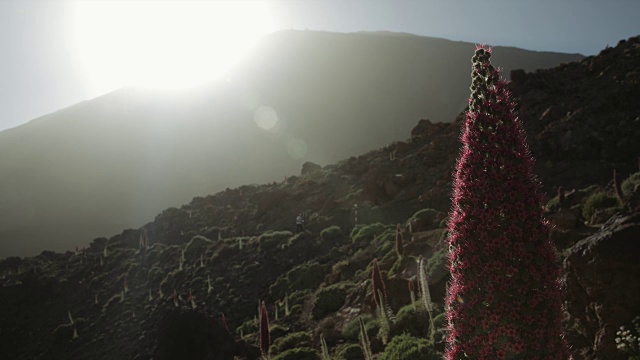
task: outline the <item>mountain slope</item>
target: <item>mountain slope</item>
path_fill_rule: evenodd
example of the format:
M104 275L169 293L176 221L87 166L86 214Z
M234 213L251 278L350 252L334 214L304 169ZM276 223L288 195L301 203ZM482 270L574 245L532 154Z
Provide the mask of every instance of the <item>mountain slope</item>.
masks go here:
M183 206L164 209L153 221L110 238L95 238L88 248L21 259L14 257L0 261L0 326L0 358L23 359L179 359L184 348L194 350L193 359L257 358L256 302L266 301L272 326L272 356L290 346L320 349L320 333L324 336L332 355L354 346L358 357L357 317L370 318L373 353L386 351L378 336L371 292L371 262L376 257L386 284L386 295L397 322L391 326L391 337L407 332L425 340L427 316L412 312L407 280L415 281L415 258L421 255L428 261L430 293L435 305L436 342L433 347L442 351L444 295L447 284L445 233L441 226L449 206L452 168L459 151L460 117L453 123L434 123L423 119L412 129L410 138L324 167L305 162L300 175L267 184L247 185L196 198ZM635 294L639 291L637 238L640 230L640 214L624 214L609 181L612 167L618 167L620 178L640 178L635 158L638 127L628 126L628 119L640 118L640 102L609 107L606 117L595 110L621 97L640 98L640 81L634 76L640 65L640 37L634 37L585 61L531 74L514 73L512 89L517 95L531 147L538 162L537 173L546 189L567 188L565 200L551 199L545 208L554 228L551 236L564 259L567 313L563 323L575 359L624 359L615 347L615 331L640 312ZM540 117L552 105L572 113L579 107L592 114L572 123L561 113ZM617 144L615 152L589 151L593 145L592 133L580 131L589 123L602 137L596 145ZM404 235L403 260L397 257L394 241L397 222ZM306 233L293 234L296 214L307 213ZM546 150L547 144L564 144L563 153ZM609 69L601 76L590 72L596 65ZM150 247L139 250L139 241L147 235ZM79 337L74 339L69 313L73 316ZM568 131L576 135L569 144L562 142ZM231 337L220 323L223 311ZM602 196L614 202L595 203ZM550 91L551 83L554 96L539 96ZM621 86L615 86L617 79L625 79ZM188 294L194 295L195 310Z
M228 82L215 83L205 88L186 92L159 92L128 89L120 90L37 119L23 126L0 133L0 255L34 254L46 249L62 250L83 243L92 238L111 234L124 227L139 226L165 207L184 203L195 195L211 193L239 184L277 180L296 171L305 160L326 164L403 138L418 118L428 117L444 121L451 121L465 106L468 89L468 56L474 44L408 35L364 34L342 34L300 31L284 31L270 36L242 63L231 73ZM578 55L535 52L512 48L495 47L495 58L506 69L523 68L530 71L582 58ZM256 113L264 116L256 121Z

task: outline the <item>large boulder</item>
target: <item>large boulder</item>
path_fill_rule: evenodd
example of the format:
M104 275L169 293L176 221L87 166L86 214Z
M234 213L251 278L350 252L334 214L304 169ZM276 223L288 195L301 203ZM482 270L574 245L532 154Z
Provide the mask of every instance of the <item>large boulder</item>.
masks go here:
M303 164L301 172L301 175L310 174L312 174L321 171L321 166L312 162L308 161Z
M640 293L640 214L618 214L609 219L597 233L576 243L570 250L563 264L564 270L564 281L566 285L566 302L568 316L565 320L565 326L575 359L626 359L623 355L616 350L615 336L620 326L630 323L633 318L640 314L640 303L637 298Z

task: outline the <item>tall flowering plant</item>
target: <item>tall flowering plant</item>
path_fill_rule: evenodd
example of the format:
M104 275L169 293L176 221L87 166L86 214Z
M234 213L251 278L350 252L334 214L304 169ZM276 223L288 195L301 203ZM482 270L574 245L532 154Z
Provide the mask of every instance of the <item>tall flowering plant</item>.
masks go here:
M448 224L450 270L452 279L446 300L448 328L446 359L566 359L570 357L561 326L561 295L559 283L559 272L554 245L550 242L548 222L544 219L538 182L532 174L533 160L527 145L524 132L505 82L490 62L491 48L477 46L472 62L472 81L469 108L461 138L463 146L456 167L453 202Z

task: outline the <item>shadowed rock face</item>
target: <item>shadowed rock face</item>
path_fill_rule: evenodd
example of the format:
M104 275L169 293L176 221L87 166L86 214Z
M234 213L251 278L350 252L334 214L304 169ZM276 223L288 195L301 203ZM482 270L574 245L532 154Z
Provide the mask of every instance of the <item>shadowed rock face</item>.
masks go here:
M259 354L257 348L251 348L243 344L239 344L223 326L216 321L209 319L202 314L194 311L184 310L169 311L159 322L157 345L154 358L158 360L180 360L184 359L203 360L232 360L236 356L250 359L257 358Z
M569 316L565 321L565 327L568 331L569 340L573 347L573 352L577 359L623 359L627 358L617 351L614 339L621 325L626 325L634 317L640 314L640 304L637 299L640 292L640 212L632 215L619 214L613 217L595 234L582 240L572 247L563 265L565 273L566 291L565 302Z
M545 184L546 191L554 191L560 185L582 186L611 180L611 172L614 167L626 174L637 169L636 160L640 150L637 140L640 136L640 113L637 99L640 93L640 35L619 42L617 46L603 50L598 55L585 58L578 62L563 64L557 67L528 74L513 73L511 88L519 105L519 113L524 124L531 150L537 161L536 171Z

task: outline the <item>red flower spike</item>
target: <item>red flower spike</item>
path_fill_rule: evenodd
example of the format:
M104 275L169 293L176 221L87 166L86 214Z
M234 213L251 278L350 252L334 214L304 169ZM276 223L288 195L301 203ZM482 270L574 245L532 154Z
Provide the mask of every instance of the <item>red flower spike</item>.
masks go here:
M372 293L373 297L376 307L380 306L384 306L386 302L386 294L385 285L378 265L377 258L374 258L373 262L372 271ZM378 292L379 290L382 294L382 300Z
M261 305L260 318L260 334L259 332L260 340L260 349L264 357L268 357L269 350L270 344L270 337L269 326L268 313L264 301L263 301Z
M221 324L225 329L229 334L230 332L226 319L226 318L223 312L221 312L220 317L220 322Z
M402 230L400 224L397 224L396 232L395 245L395 250L398 257L402 257L404 249L403 246L403 239Z
M549 238L549 224L544 218L539 184L533 175L533 159L527 146L523 127L517 116L511 96L499 71L490 64L491 48L479 44L472 59L472 82L469 106L461 136L462 148L456 165L452 207L448 222L451 283L446 298L447 317L449 325L445 359L491 359L512 358L569 359L570 355L562 334L561 319L561 296L558 282L559 274L554 247Z

